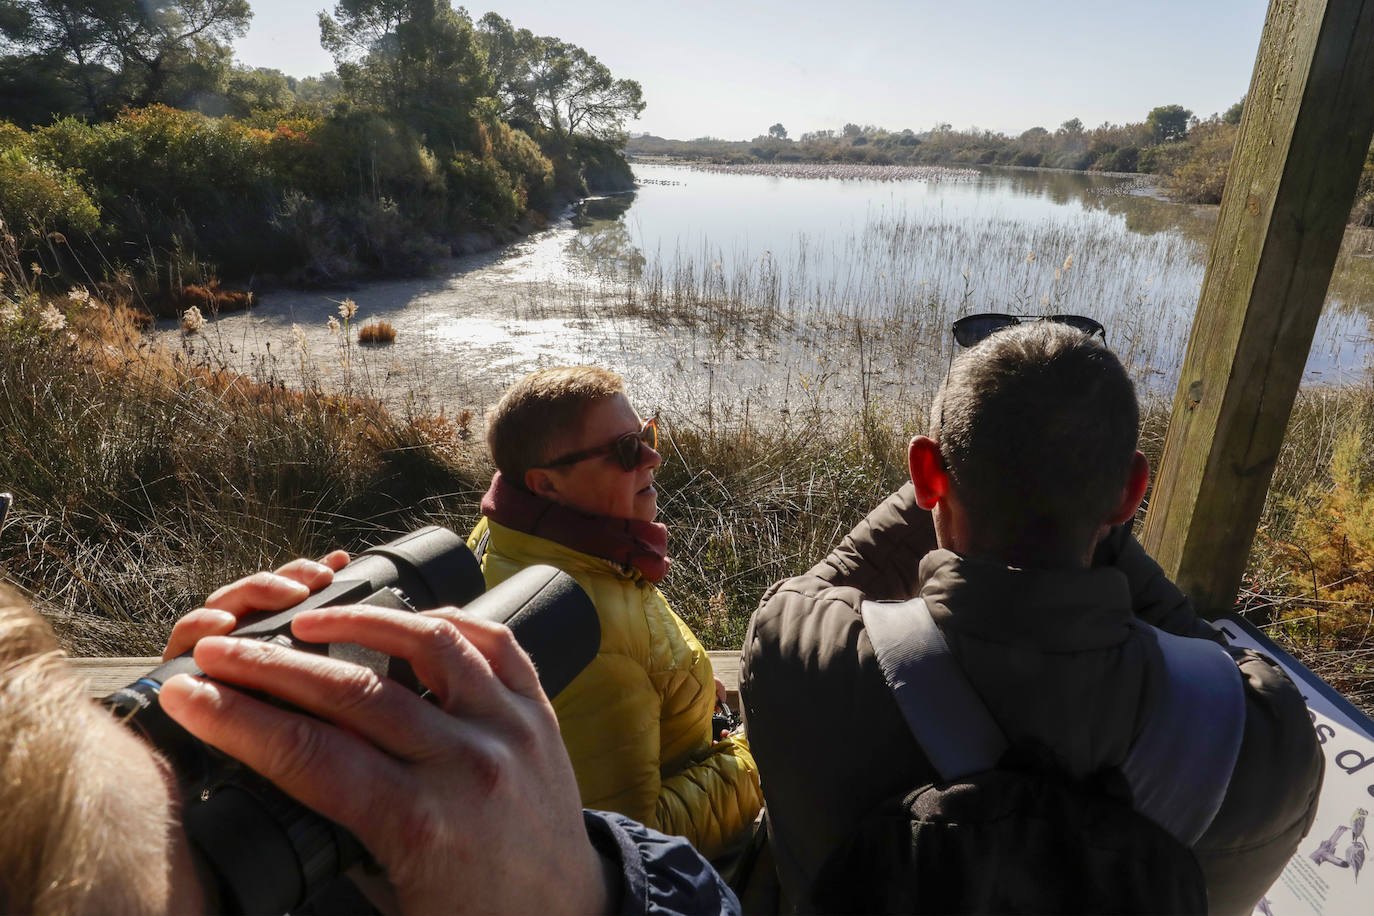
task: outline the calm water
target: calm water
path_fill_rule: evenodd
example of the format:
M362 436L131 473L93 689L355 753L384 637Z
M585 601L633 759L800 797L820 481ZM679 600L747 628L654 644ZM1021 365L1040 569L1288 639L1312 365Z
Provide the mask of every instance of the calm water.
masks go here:
M946 367L949 321L965 312L1078 313L1100 318L1111 342L1146 388L1169 393L1174 385L1203 274L1216 209L1182 206L1153 198L1122 179L1069 173L984 170L923 181L838 180L722 173L662 165L637 165L638 192L585 202L550 229L498 253L462 259L434 278L367 285L348 294L359 306L358 320L383 318L398 328L397 342L385 349L343 349L324 324L337 305L319 293L269 293L250 314L224 317L191 346L225 361L288 375L302 371L291 327L299 324L308 349L305 371L327 382L454 408L487 404L513 379L537 366L582 361L603 363L626 374L643 400L688 414L713 407L852 405L857 394L918 401L929 396ZM1309 383L1347 380L1363 373L1370 349L1374 260L1349 239L1305 376ZM626 307L656 295L716 303L727 300L768 306L791 319L751 331L725 311L708 322L668 320Z

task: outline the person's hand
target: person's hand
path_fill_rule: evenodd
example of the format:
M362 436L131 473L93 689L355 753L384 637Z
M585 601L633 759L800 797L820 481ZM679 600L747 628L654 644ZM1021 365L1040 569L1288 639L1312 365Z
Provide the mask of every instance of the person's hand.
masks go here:
M217 590L206 599L205 605L182 616L173 627L161 659L166 661L186 653L202 638L229 634L236 626L240 618L261 611L275 611L291 607L315 591L331 584L334 573L349 563L349 554L337 549L318 561L301 558L284 565L273 573L261 572L247 576Z
M195 646L195 662L215 680L263 690L319 718L270 706L222 685L182 674L167 680L160 699L167 713L199 738L246 763L305 804L354 833L384 868L403 912L604 912L610 899L609 880L585 830L576 782L554 715L529 659L505 626L469 618L456 608L413 614L372 607L333 607L301 612L292 623L295 636L312 643L353 642L409 660L419 680L432 691L434 704L361 666L264 642L226 637L205 637Z
M719 677L714 677L715 685L716 701L714 709L713 724L723 716L725 721L737 721L734 713L727 704L727 692L724 684ZM727 739L740 726L736 725L732 728L728 727L720 728L712 740L712 744Z

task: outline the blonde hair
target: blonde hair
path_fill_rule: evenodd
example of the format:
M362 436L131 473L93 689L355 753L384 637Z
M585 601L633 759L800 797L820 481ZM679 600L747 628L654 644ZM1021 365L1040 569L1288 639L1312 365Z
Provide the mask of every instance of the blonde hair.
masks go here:
M523 487L526 471L554 458L548 450L569 430L581 422L587 408L593 404L626 392L624 380L613 372L596 366L573 366L540 370L524 377L505 393L488 419L486 437L493 461L507 482Z
M0 832L0 911L33 913L140 912L166 899L167 869L167 806L147 805L148 788L137 784L125 788L114 753L101 739L98 716L106 715L85 696L84 685L67 664L49 627L15 590L0 584L0 811L4 811L4 825Z

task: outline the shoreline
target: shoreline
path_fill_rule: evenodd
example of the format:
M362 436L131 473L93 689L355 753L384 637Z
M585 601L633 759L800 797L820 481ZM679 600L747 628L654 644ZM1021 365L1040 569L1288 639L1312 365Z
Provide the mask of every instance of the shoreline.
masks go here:
M448 256L428 262L418 271L365 271L334 282L310 282L278 274L256 274L223 282L217 276L203 284L186 284L178 290L141 299L136 305L144 312L150 330L157 334L177 325L189 306L201 307L203 318L210 319L251 312L260 307L262 296L286 294L333 296L344 297L366 287L394 282L418 281L439 276L450 276L463 262L506 250L547 230L569 217L580 203L616 194L633 193L632 189L611 191L590 191L581 197L559 192L547 209L527 211L516 223L502 229L469 230L456 234L447 240L450 252ZM198 289L202 286L212 287L226 296L212 304L185 299L185 291Z
M829 166L860 165L866 168L879 169L902 169L919 168L942 169L1001 169L1026 172L1061 173L1088 176L1128 179L1145 179L1158 186L1161 176L1150 173L1130 172L1116 172L1004 164L951 162L947 163L926 163L916 166L898 164L848 163L817 159L803 159L781 163L760 160L755 163L733 163L722 161L720 157L708 156L689 158L678 156L662 156L650 154L627 154L627 159L632 165L638 162L650 165L679 165L694 167L705 164L723 166L776 165L782 167L801 165L820 165Z

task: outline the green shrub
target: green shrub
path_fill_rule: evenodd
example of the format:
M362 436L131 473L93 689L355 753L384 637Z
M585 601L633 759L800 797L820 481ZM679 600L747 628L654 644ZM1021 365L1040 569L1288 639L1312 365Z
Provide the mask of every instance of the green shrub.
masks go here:
M592 190L610 192L628 190L635 186L631 168L616 144L608 141L585 137L576 137L575 155L582 177L587 187ZM745 162L752 162L752 157L739 157Z
M269 134L246 127L229 118L212 119L200 114L156 105L140 109L126 109L115 121L93 126L70 118L34 132L35 146L45 158L79 172L107 206L115 200L135 198L144 206L164 210L182 210L200 217L202 209L213 209L248 192L260 190L269 180L264 156Z
M28 150L30 140L28 132L22 128L8 121L0 119L0 150L11 149Z
M1126 146L1112 151L1103 155L1094 163L1093 168L1099 171L1130 173L1128 172L1137 172L1140 152L1139 148L1135 146Z
M1195 155L1197 143L1187 142L1141 148L1138 161L1138 169L1141 173L1168 175L1173 173Z
M447 166L447 180L451 204L455 209L455 219L463 221L466 214L484 228L492 228L510 225L525 209L518 188L508 172L493 158L476 156L469 153L459 153L449 159Z
M266 227L277 196L265 157L271 135L226 118L216 119L159 105L122 112L114 121L92 126L70 118L33 132L34 151L74 173L98 204L111 234L136 247L119 246L117 257L122 262L134 251L132 268L147 292L220 271L229 277L280 268L281 246ZM114 260L106 253L90 253L87 263Z
M319 156L319 169L312 182L300 189L323 197L350 196L390 197L408 208L411 204L443 196L445 185L443 172L435 155L422 144L421 138L402 124L374 111L351 109L344 113L326 118L315 130L313 145Z
M1232 156L1234 141L1234 132L1213 135L1197 143L1187 161L1177 168L1165 183L1166 190L1173 199L1190 203L1218 204L1221 200Z
M21 250L29 250L49 233L56 232L68 235L97 233L100 226L100 211L73 176L56 167L28 158L14 146L0 151L0 218L13 231Z
M554 188L554 165L529 135L502 122L498 122L490 132L492 152L497 162L514 179L522 210L528 207L540 207L547 203Z
M322 154L316 138L322 127L323 119L303 116L281 119L266 129L270 134L265 155L266 164L275 186L285 193L310 187L318 181L318 173L322 166Z
M350 237L356 240L356 252L361 262L377 273L397 276L421 274L448 255L448 247L415 224L395 201L385 197L378 199L364 197L344 206L348 215L342 219Z
M0 150L13 152L2 167L0 199L28 246L41 232L59 231L85 237L100 219L122 243L115 254L83 241L85 250L42 258L49 270L77 271L76 264L115 264L128 271L138 292L148 294L213 274L229 279L258 274L283 274L308 283L360 278L372 270L388 275L421 270L447 255L454 234L473 227L506 229L532 207L547 207L557 187L584 190L583 172L599 187L633 185L628 165L611 142L572 139L573 154L550 159L534 138L491 115L479 121L469 113L441 115L465 127L448 135L458 148L442 163L415 129L390 114L339 103L328 116L307 105L254 113L246 119L216 118L159 105L122 111L113 121L94 125L69 117L30 132L0 120Z

